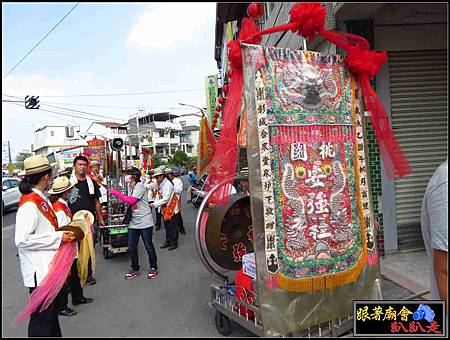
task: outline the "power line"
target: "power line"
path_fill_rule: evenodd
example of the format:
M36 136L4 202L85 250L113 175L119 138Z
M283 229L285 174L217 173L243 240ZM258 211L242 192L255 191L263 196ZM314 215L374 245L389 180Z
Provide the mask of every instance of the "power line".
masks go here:
M43 40L49 36L63 20L80 4L76 2L75 6L70 9L70 11L65 14L62 18L38 43L34 45L30 51L11 69L3 78L4 79L27 57Z
M77 116L72 115L65 113L58 112L44 109L41 109L40 107L39 111L49 112L52 113L68 117L71 117L75 119L81 119L88 120L92 122L102 122L99 120L97 120L89 118ZM6 102L9 104L19 106L23 108L24 107L20 104L13 103L9 102Z
M121 119L116 117L101 115L96 114L88 112L70 109L65 108L57 106L49 105L50 104L39 103L42 105L51 107L65 110L75 112L98 117L113 119L118 120L127 120L125 119ZM19 97L7 95L4 95L8 97L20 99L20 97Z
M103 105L85 104L66 103L59 102L45 101L52 104L57 104L75 106L96 107L101 108L123 109L138 109L138 106L129 107L125 106L111 106Z
M102 105L88 104L72 103L58 102L48 101L44 101L47 103L54 104L58 104L72 106L77 106L94 107L101 108L122 109L139 109L139 105L133 106L120 106ZM151 110L191 110L191 108L179 107L153 107L146 105L144 105L146 109ZM22 98L20 97L3 94L4 96L14 98Z
M80 113L93 116L107 118L118 120L127 120L115 117L102 115L95 114L83 111L69 109L57 106L46 104L41 103L41 105L48 106L54 108L56 108L69 111L74 112Z
M66 97L98 97L115 96L119 96L138 95L159 94L175 93L186 92L200 91L204 91L204 89L185 89L187 90L183 90L161 91L157 91L141 92L131 93L99 94L89 94L67 95L62 95L54 96L56 95L50 96L40 95L41 99L43 97L47 98L54 97L52 98L61 97L59 98Z
M102 108L121 109L139 109L139 105L133 106L113 106L103 105L87 104L67 103L48 101L45 102L52 104L57 104L73 106L78 106L93 107ZM191 110L191 108L187 108L181 107L182 108L172 107L152 107L145 105L144 105L146 109L153 110Z

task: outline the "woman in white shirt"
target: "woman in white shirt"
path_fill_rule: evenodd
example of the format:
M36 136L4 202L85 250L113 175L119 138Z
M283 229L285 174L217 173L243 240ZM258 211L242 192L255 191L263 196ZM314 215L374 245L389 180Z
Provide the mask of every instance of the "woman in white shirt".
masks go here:
M50 202L43 193L51 184L53 180L52 169L47 159L41 155L35 155L24 160L24 170L18 175L26 177L20 182L19 189L22 195L16 217L15 243L18 249L24 286L29 288L29 294L38 286L48 273L50 263L60 246L62 242L71 242L76 239L67 231L58 231L58 221ZM28 337L62 337L58 316L58 310L59 298L57 297L44 312L40 312L40 305L35 312L31 314L28 330Z

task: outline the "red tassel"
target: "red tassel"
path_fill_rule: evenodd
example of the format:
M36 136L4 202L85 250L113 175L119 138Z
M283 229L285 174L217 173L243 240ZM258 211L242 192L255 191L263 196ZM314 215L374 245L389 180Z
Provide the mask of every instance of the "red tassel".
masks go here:
M370 117L375 134L378 146L383 159L386 172L388 177L391 179L395 179L395 170L400 177L402 177L412 172L412 170L389 124L389 121L386 113L378 97L370 85L369 78L363 75L359 80L366 107L366 108L370 113Z
M347 64L348 68L351 73L356 74L360 76L366 76L370 79L374 77L381 70L382 64L386 62L387 58L386 52L382 52L378 53L374 51L371 51L357 47L350 47L348 50L347 60Z
M263 16L264 12L264 8L262 3L254 2L248 6L247 11L248 16L254 19L257 19Z
M290 11L290 23L294 23L298 26L294 29L292 29L293 32L297 32L302 36L306 37L310 40L314 39L325 27L326 9L324 6L319 3L309 3L308 2L295 4Z
M367 111L371 111L371 120L389 179L394 177L394 170L401 176L411 173L411 169L389 125L387 116L378 97L371 87L369 81L381 69L381 65L386 61L386 52L379 53L369 50L369 44L367 40L357 35L346 33L325 30L326 8L319 3L300 3L294 5L290 12L290 23L259 31L257 25L251 20L244 18L238 40L228 43L229 53L228 57L233 71L233 78L235 78L234 73L239 76L238 81L232 83L233 90L231 96L236 95L242 97L242 83L238 88L237 83L242 81L242 57L240 42L244 42L252 44L260 44L262 35L281 31L290 30L310 39L314 39L318 34L348 52L347 63L349 70L358 77ZM240 99L229 106L231 112L225 108L227 118L232 117L231 121L235 123L235 116L239 107ZM228 89L224 86L223 90L226 94ZM344 137L339 131L339 138Z

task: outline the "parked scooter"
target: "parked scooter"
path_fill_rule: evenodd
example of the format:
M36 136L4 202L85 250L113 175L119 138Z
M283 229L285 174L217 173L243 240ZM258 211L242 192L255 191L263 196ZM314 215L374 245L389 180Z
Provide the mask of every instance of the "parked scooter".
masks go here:
M203 200L203 199L206 195L206 191L204 191L204 187L206 182L207 174L206 174L201 177L201 178L197 180L193 187L192 185L191 188L191 201L196 208L199 208Z

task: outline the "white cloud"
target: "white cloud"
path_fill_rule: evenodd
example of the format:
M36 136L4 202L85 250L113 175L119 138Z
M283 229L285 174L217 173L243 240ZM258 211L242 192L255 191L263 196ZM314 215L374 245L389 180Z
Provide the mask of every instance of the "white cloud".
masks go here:
M149 49L167 49L182 41L186 41L194 37L194 34L198 33L199 28L207 21L214 22L215 16L215 3L167 3L165 4L160 4L155 8L140 15L136 23L129 34L128 41L132 44L139 47ZM202 35L200 33L197 38L202 39Z

